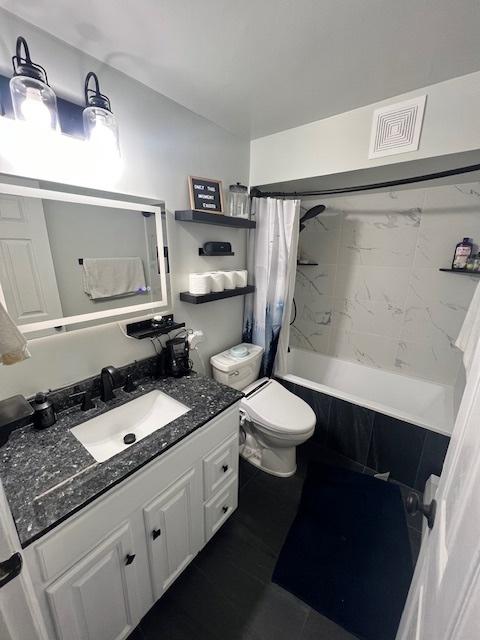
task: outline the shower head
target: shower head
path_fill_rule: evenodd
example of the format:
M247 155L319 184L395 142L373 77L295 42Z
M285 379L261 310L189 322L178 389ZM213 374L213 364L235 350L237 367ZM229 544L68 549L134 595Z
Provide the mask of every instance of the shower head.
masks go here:
M300 219L300 232L306 227L304 223L316 217L325 211L326 207L325 205L316 205L308 210Z

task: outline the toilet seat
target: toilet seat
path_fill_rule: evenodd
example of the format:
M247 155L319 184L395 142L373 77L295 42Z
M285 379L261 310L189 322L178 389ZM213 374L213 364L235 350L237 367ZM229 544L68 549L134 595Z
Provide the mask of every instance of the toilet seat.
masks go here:
M276 381L267 378L263 378L244 389L245 396L241 402L241 407L245 412L250 420L254 421L259 429L271 434L280 439L287 439L313 433L316 422L316 417L310 406L303 400L286 389Z

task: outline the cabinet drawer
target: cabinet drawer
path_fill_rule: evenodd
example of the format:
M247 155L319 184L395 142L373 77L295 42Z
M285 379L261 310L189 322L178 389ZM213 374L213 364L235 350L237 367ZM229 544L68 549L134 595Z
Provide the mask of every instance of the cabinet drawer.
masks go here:
M238 503L238 480L236 474L226 486L205 504L205 532L206 542L210 539L223 524L236 508Z
M238 474L238 435L235 434L207 455L203 460L204 480L204 499L207 500L230 482L231 479Z

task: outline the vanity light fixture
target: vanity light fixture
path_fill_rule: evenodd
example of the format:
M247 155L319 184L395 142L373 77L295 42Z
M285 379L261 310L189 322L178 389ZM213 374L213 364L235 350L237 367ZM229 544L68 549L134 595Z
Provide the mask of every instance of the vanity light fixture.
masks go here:
M55 93L48 83L47 73L43 67L31 60L28 46L25 38L18 36L16 44L16 55L12 57L13 70L14 74L10 81L10 91L14 113L17 120L22 120L40 130L58 130L58 119L57 102Z
M84 90L85 92L85 108L83 112L83 118L85 134L87 139L93 147L95 152L103 156L107 156L111 154L119 155L118 125L116 118L112 112L109 98L100 92L99 81L97 75L93 72L89 72L86 77ZM94 88L89 87L92 80L94 84Z

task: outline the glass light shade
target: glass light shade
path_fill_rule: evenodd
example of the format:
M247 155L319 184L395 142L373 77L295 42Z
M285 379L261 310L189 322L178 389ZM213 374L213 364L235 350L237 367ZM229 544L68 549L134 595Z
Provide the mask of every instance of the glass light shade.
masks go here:
M119 149L118 126L115 116L108 110L100 107L92 106L87 106L83 112L83 119L85 132L86 136L94 150L98 153L105 156L114 154L119 155Z
M10 90L15 117L18 120L22 120L40 129L47 130L49 129L54 130L58 129L58 116L56 96L54 92L49 85L38 79L20 75L11 78L10 83Z

